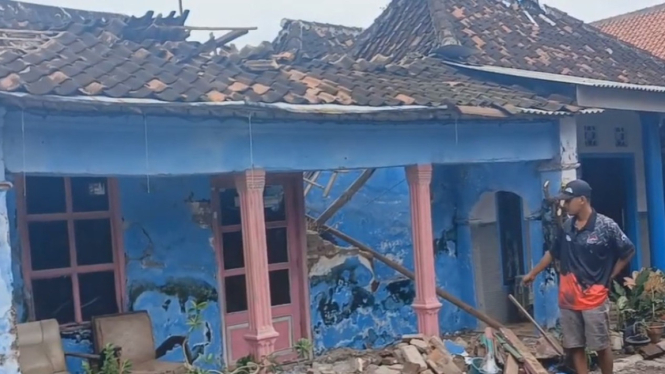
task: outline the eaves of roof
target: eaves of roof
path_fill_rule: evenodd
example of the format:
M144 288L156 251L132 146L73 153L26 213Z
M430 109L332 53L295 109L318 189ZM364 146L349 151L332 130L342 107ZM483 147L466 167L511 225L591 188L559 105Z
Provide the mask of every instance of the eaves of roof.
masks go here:
M430 115L446 113L466 117L505 118L515 115L524 115L533 117L546 116L567 116L599 114L605 110L598 108L584 108L574 112L559 110L550 110L514 107L510 112L499 108L453 105L426 106L422 105L400 106L356 106L333 104L305 104L271 103L245 101L204 102L170 102L147 98L114 98L102 96L81 96L37 95L20 92L0 92L0 101L24 105L28 107L60 107L64 109L71 105L81 108L115 108L130 112L140 113L144 111L171 113L185 113L191 110L202 109L201 113L208 113L213 110L236 109L259 110L269 112L300 114L308 114L336 116L385 114L392 113L408 114L412 113Z
M638 91L665 93L665 86L646 85L642 85L587 78L536 71L527 70L495 66L465 64L448 61L444 61L445 64L464 69L486 72L531 79L542 80L552 82L569 84L602 88L609 88Z

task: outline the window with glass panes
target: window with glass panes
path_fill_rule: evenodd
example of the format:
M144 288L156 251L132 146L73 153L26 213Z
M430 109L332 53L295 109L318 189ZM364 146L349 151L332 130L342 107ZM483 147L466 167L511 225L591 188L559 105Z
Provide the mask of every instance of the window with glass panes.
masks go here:
M17 183L19 229L22 247L24 277L33 297L30 313L32 319L39 320L55 318L62 325L89 321L93 316L117 313L120 309L121 299L117 245L114 234L115 186L111 179L100 177L71 177L27 176Z

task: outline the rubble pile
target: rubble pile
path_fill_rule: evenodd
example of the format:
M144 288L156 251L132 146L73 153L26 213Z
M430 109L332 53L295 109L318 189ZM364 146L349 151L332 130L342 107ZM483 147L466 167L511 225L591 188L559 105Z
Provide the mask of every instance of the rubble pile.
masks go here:
M352 357L345 360L333 363L315 362L307 370L307 374L332 374L336 373L377 374L463 374L466 370L466 365L463 358L454 356L447 350L443 340L438 337L432 337L428 338L421 335L409 335L403 337L402 342L392 347L377 351L370 355L365 355L358 357Z

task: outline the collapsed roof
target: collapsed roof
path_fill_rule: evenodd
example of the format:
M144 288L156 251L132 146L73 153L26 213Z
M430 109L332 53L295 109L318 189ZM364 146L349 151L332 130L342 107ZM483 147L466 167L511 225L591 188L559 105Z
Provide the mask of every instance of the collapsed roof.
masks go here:
M509 5L497 0L394 0L368 30L310 22L289 20L283 21L283 29L274 42L237 50L216 38L204 43L187 41L186 12L180 17L172 13L165 17L150 12L141 17L71 10L0 0L0 7L6 9L0 23L4 37L0 52L0 92L23 93L34 96L103 97L122 99L146 99L179 103L226 102L282 103L297 105L328 104L381 107L388 106L471 107L492 108L510 114L539 111L576 114L581 110L570 96L552 95L505 83L500 84L444 64L442 60L451 59L468 63L481 63L549 70L564 74L586 74L607 78L616 73L619 79L650 81L660 75L661 63L557 11L524 5ZM616 65L632 58L631 64L644 69L617 71ZM597 40L606 40L607 49L601 59L589 50L605 46Z

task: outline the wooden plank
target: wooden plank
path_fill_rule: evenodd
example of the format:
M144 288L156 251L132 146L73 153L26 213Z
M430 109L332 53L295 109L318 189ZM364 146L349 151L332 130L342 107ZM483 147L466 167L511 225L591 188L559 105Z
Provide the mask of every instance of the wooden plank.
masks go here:
M307 184L304 191L304 195L307 196L313 186L317 185L316 182L321 173L320 171L316 171L311 173L306 173L304 180Z
M331 190L339 175L340 174L336 171L334 172L333 172L325 188L323 193L323 197L327 198L329 195Z
M548 372L533 355L520 339L515 335L513 331L509 329L504 327L499 330L506 339L524 358L524 364L526 371L532 374L549 374Z
M240 38L240 37L245 35L250 31L244 30L233 30L235 31L230 31L219 37L215 39L215 45L218 47L222 45L225 45L236 39Z
M519 372L519 367L518 363L515 358L511 355L507 355L506 360L506 361L503 373L506 374L518 374Z
M342 232L328 225L319 225L319 228L323 231L327 232L352 245L374 258L382 262L391 268L412 280L415 280L415 274L403 266L377 252L365 244ZM444 299L460 309L473 316L490 327L497 329L502 328L502 324L486 314L477 310L456 297L447 292L442 289L437 287L436 292L438 296ZM309 221L316 221L310 216L305 216Z
M345 204L349 202L354 195L360 190L374 173L376 169L365 169L362 173L349 187L346 191L339 196L319 217L315 220L316 224L320 225L325 223L341 209Z
M518 352L503 338L501 334L496 334L496 338L497 340L501 345L504 350L505 351L511 355L518 363L523 363L524 359L522 355Z
M196 26L190 26L187 25L183 26L168 26L172 28L185 29L195 31L245 31L243 30L249 31L253 31L258 29L258 27L218 27Z
M528 312L512 295L508 295L509 299L532 324L536 327L543 337L559 356L563 357L565 354L563 348L557 340L555 339L542 328Z

